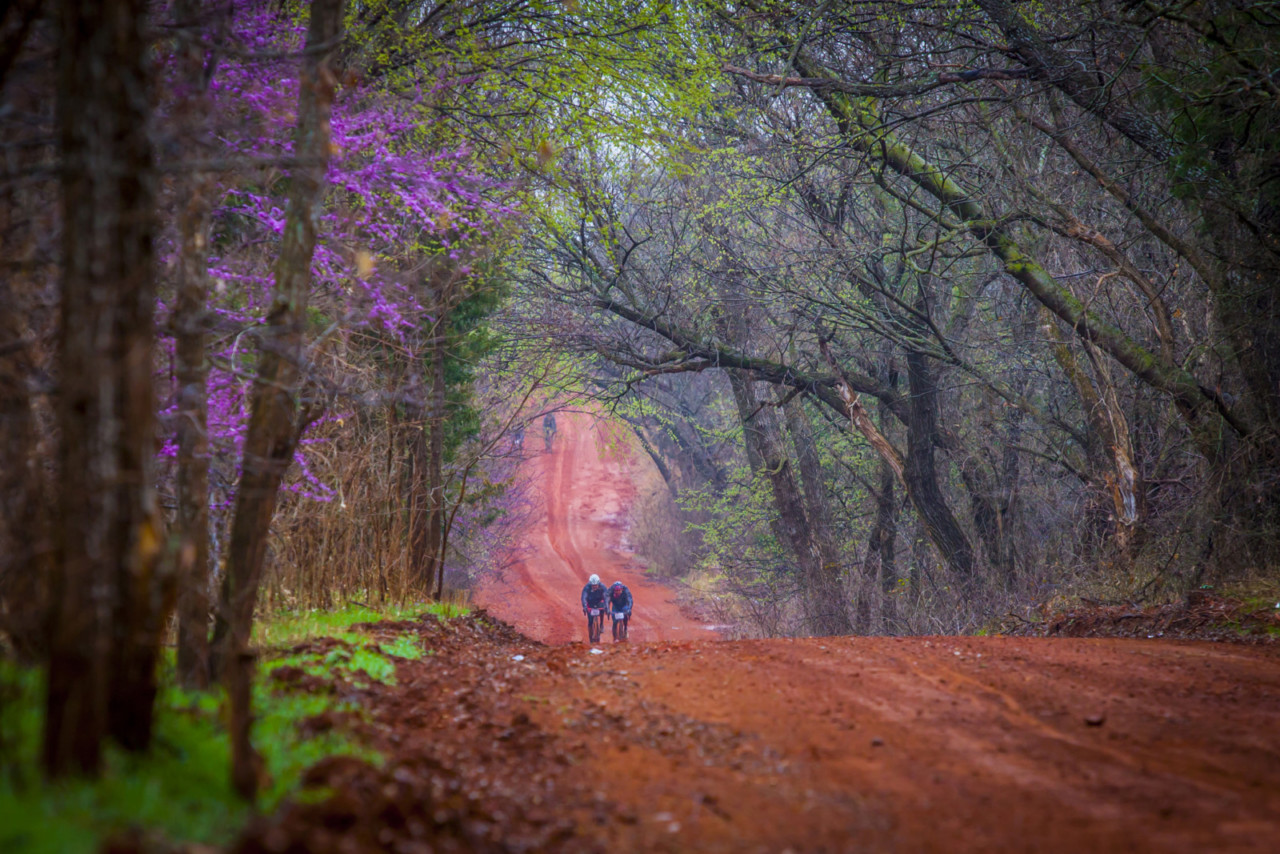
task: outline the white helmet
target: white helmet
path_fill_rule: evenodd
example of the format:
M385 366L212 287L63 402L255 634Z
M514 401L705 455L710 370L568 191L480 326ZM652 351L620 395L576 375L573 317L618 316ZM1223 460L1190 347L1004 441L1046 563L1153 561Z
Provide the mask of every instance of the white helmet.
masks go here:
M587 581L591 585L600 585L600 577L596 574L592 574Z

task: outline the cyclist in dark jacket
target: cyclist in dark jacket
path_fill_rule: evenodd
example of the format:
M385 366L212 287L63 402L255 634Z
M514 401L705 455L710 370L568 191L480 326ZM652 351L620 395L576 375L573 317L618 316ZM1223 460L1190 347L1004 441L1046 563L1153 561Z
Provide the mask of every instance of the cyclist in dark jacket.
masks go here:
M582 607L585 614L589 608L605 608L607 592L598 575L592 574L589 579L587 585L583 588L581 596Z
M613 626L613 637L615 642L625 640L627 636L627 630L633 605L633 598L628 588L620 581L615 581L611 586L609 591L608 610L614 621Z
M633 607L633 597L628 588L620 581L615 581L609 590L609 608L612 613L626 613L628 620Z

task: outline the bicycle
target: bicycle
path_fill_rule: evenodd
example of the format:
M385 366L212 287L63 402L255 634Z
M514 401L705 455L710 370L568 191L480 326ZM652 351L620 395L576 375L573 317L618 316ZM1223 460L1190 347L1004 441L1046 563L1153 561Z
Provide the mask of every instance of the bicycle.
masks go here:
M588 624L588 630L589 642L593 644L599 643L603 629L604 609L600 608L587 608L586 613Z
M613 640L616 642L626 641L629 623L629 614L622 612L615 612L611 614L613 622L612 627Z

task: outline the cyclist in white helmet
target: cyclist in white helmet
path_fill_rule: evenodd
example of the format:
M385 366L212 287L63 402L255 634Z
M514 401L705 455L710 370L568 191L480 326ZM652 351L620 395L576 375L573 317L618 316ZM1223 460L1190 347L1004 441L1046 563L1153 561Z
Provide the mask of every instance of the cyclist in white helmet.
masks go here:
M583 588L581 596L582 607L585 614L589 608L605 608L606 590L597 574L593 574L589 577L587 585Z
M600 580L598 575L592 574L582 592L581 596L582 610L588 621L588 642L597 643L600 637L604 618L603 613L606 604L607 590Z

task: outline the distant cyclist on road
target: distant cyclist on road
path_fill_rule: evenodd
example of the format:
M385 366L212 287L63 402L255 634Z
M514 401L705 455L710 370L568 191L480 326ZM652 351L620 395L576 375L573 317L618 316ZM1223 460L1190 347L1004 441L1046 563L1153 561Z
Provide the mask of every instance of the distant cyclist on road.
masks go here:
M611 615L623 614L621 632L615 627L615 639L619 639L619 634L624 640L626 636L626 629L629 625L629 620L633 606L633 597L627 586L620 581L616 581L610 586L609 597L609 611Z
M557 428L554 414L550 413L544 416L542 424L546 451L550 453Z

